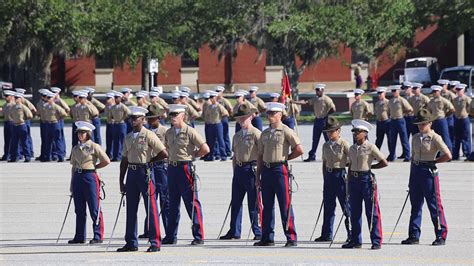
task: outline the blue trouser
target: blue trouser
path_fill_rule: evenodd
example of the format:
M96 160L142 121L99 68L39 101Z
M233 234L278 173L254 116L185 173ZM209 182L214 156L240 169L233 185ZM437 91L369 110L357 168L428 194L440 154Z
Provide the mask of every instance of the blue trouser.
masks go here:
M328 142L328 137L326 133L322 131L327 122L327 117L323 117L325 118L315 118L313 126L312 146L311 149L308 154L309 159L315 159L316 157L316 152L319 142L322 133L326 142L327 140Z
M52 157L56 159L56 158L60 159L64 159L64 158L66 155L66 147L64 131L64 121L63 119L59 119L58 121L59 129L59 139L57 142L53 142L53 146Z
M263 125L262 118L259 116L255 116L252 120L251 122L253 126L261 131L263 130Z
M114 124L110 123L107 123L106 126L106 154L110 157L108 158L112 158L113 151L112 147L113 139L113 128Z
M232 155L231 148L231 143L229 135L229 121L227 116L225 117L223 117L221 121L222 123L223 128L223 132L225 147L225 151L227 156L229 157Z
M424 199L426 200L435 232L437 238L441 238L446 239L448 230L440 195L439 178L437 173L433 175L429 167L428 166L416 165L412 164L411 168L409 184L410 200L412 208L411 211L409 227L409 236L418 239L420 238L422 217L422 208L424 203Z
M452 146L451 137L450 139L448 124L446 118L439 118L441 119L437 119L432 122L432 128L435 132L441 136L444 142L447 146L451 153L452 151Z
M198 197L198 193L196 189L193 190L194 182L191 171L192 162L188 162L183 165L174 166L170 164L168 167L169 195L170 204L169 225L166 234L166 238L173 240L177 239L178 228L180 217L180 212L181 196L183 200L189 217L192 218L192 232L194 239L204 240L203 216L202 211L202 207ZM192 213L193 209L195 213Z
M41 141L40 150L40 157L39 155L40 160L44 160L46 157L46 142L44 141L46 133L46 123L41 121L40 122L40 137Z
M222 159L226 159L227 155L225 151L225 146L223 132L223 128L222 123L219 123L215 124L205 124L205 131L206 141L209 145L210 151L207 156L206 156L208 160L212 160L213 158L214 153ZM215 151L216 147L217 146L218 150L219 151ZM217 141L217 145L216 144Z
M413 131L413 123L415 116L409 115L411 116L406 116L404 117L406 126L407 136L408 134L408 140L410 137L410 135L414 135L415 133Z
M42 145L44 142L44 149L45 147L43 158L46 161L51 161L53 157L54 147L60 147L61 145L61 136L60 138L61 130L60 125L57 121L53 123L45 123L44 125L45 133L42 140Z
M389 145L389 155L388 160L390 161L395 159L396 155L396 147L398 134L400 136L400 140L402 145L403 153L401 153L405 156L404 160L409 160L410 158L410 148L408 139L408 135L406 129L405 119L403 118L399 118L401 119L391 119L390 123L391 131Z
M293 116L289 116L282 120L282 123L288 126L289 128L294 129L295 127L295 118Z
M10 160L10 152L11 140L13 128L13 123L10 121L5 121L4 124L4 154L2 158L4 160ZM12 159L17 159L15 158L14 158Z
M388 119L384 121L377 121L376 124L376 139L375 144L378 149L380 149L383 143L383 141L386 134L387 138L387 144L390 149L391 137L390 119Z
M11 140L11 145L10 154L11 160L16 160L19 156L19 149L14 147L19 147L20 149L21 155L22 153L25 158L25 160L29 160L32 156L30 152L31 148L29 145L28 140L28 130L26 124L23 124L19 125L14 125Z
M112 151L113 153L112 160L120 161L122 158L123 143L126 135L127 133L127 124L123 122L122 123L118 123L113 125L113 136Z
M455 122L454 114L451 115L446 117L446 119L448 126L448 130L451 142L454 146L455 140L455 131L454 120Z
M288 241L297 241L297 235L295 227L293 209L290 203L289 178L287 169L287 165L281 165L269 168L263 166L261 181L262 199L263 203L262 226L262 241L268 242L269 241L274 241L275 213L274 215L275 194L278 200L281 218L285 235ZM288 211L291 206L288 230L286 230L286 226L288 219Z
M374 188L370 173L368 172L358 172L358 176L351 175L349 179L349 202L351 209L351 215L352 231L351 242L358 244L362 244L362 233L361 229L362 225L362 200L366 204L364 204L366 216L370 230L370 221L372 221L372 230L370 233L371 243L374 245L381 245L383 239L382 230L381 215L378 202L378 190L376 185L374 190ZM372 214L372 206L374 211Z
M161 243L159 219L158 214L159 213L156 201L154 173L150 170L150 177L147 176L147 170L145 166L139 166L133 167L133 165L129 165L125 187L126 191L126 198L127 202L126 209L127 213L126 226L126 232L125 236L126 246L131 247L138 247L137 224L137 217L138 207L140 199L140 195L145 199L144 202L146 213L150 213L150 217L146 222L149 228L148 236L151 246L155 246L160 247ZM150 202L150 207L148 204L148 199Z
M169 211L169 201L167 169L167 163L163 161L163 162L154 163L152 167L154 175L155 181L155 200L157 200L159 193L160 202L160 206L162 222L166 232L168 227ZM144 234L148 236L147 219L149 218L145 218ZM145 197L144 200L148 200Z
M77 128L74 122L72 124L72 144L71 146L73 147L78 144L79 141L77 135L77 131L76 133Z
M33 145L32 141L31 132L31 120L25 120L25 123L27 127L27 145L29 148L29 153L32 158L34 155Z
M247 192L247 199L249 215L252 230L255 236L261 236L262 234L258 218L261 211L261 203L255 185L255 173L251 164L240 166L236 165L234 169L234 173L232 181L231 217L229 235L240 237L241 235L242 213L242 203L245 195Z
M93 117L91 123L95 126L95 130L93 132L93 136L94 142L100 145L101 145L101 131L100 133L101 127L101 122L100 117Z
M99 179L96 173L92 171L84 171L80 173L76 172L73 173L72 188L72 195L74 202L76 217L76 226L74 240L81 241L85 241L86 237L86 204L87 204L91 218L93 222L93 229L94 235L93 239L102 240L104 233L104 224L102 212L100 205L100 188Z
M461 143L462 145L462 149L464 156L468 157L471 153L471 128L470 121L468 117L462 119L458 119L456 118L454 122L455 130L455 139L452 157L456 160L459 159L459 150L461 147Z
M350 216L350 207L347 201L346 184L345 180L346 176L346 170L343 168L339 169L332 169L332 172L324 171L323 199L324 203L324 215L321 236L332 239L333 235L333 226L335 217L336 201L336 197L338 200L341 208L345 217L345 224L347 233L347 237L350 238L351 236L350 224L349 220Z

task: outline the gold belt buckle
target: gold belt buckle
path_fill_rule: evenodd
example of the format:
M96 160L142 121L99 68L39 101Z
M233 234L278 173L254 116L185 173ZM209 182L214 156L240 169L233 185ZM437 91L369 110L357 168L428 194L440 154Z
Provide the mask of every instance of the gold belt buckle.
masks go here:
M413 163L418 166L420 163L420 161L416 160L414 160Z
M358 172L352 171L352 176L357 177L358 177Z
M240 167L242 167L243 164L241 163L243 162L237 161L236 164Z
M76 172L78 173L82 173L82 169L80 168L76 168Z
M271 168L271 164L266 162L263 162L264 166L268 167L266 168Z
M136 170L137 169L136 165L131 165L131 167L129 167L133 170Z
M329 174L330 173L333 172L333 168L331 168L327 167L326 170Z
M176 162L174 161L170 161L170 163L172 166L177 167L178 163L176 160Z

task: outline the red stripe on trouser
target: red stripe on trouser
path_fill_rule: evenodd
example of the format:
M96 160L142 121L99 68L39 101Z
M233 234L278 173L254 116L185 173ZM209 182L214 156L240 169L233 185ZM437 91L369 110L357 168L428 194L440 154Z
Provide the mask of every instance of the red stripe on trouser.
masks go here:
M160 238L160 230L158 216L158 212L156 204L155 195L155 191L154 184L151 182L149 182L149 184L150 196L149 194L152 210L153 213L152 213L154 221L155 233L155 240L157 244L157 245L159 248L161 243Z
M439 176L437 175L435 176L436 188L436 196L438 207L438 215L440 215L440 222L445 228L444 232L442 234L442 238L445 239L446 239L448 230L448 227L445 219L443 207L441 203L440 193L439 184Z
M261 226L263 226L263 210L262 206L261 195L259 191L258 190L257 188L257 205L259 213L259 221Z
M374 193L375 207L375 211L377 214L378 219L377 220L377 230L380 236L380 246L382 246L383 239L383 235L381 221L381 216L378 199L378 189L376 185Z
M289 216L290 216L288 220L289 224L288 229L290 236L291 240L295 240L294 230L293 223L293 216L292 218L291 213L290 206L291 208L290 201L290 196L289 185L288 180L289 182L288 173L285 165L282 166L282 167L285 185L286 199L286 210Z
M95 173L93 173L94 177L95 177L97 194L98 210L99 212L96 219L99 219L100 233L100 240L103 240L104 230L104 225L103 220L102 211L100 207L100 184L98 175ZM94 223L95 225L95 222Z
M190 183L192 192L193 194L193 205L194 205L197 216L198 222L200 226L200 232L202 240L204 240L203 224L201 215L201 211L197 202L195 198L194 183L190 173L188 165L186 165L188 164L184 165L184 171L187 178ZM193 223L195 222L193 221L192 221Z

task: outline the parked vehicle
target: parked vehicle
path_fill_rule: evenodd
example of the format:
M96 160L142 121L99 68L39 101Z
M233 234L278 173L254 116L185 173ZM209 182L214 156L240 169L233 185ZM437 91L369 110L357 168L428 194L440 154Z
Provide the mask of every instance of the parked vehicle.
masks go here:
M442 69L444 70L441 72L440 79L456 80L467 85L466 92L466 94L472 96L472 92L474 81L474 65L468 65L464 66L460 66Z
M404 76L403 80L413 82L422 83L424 87L428 87L437 82L439 75L439 66L437 62L437 58L433 57L419 57L417 58L406 59L405 63Z

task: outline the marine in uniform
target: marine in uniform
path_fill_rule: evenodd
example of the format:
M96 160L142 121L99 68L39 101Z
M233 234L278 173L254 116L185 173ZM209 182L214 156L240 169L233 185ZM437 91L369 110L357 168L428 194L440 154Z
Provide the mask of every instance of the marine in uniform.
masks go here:
M354 92L354 97L355 101L351 104L350 108L350 112L352 116L352 119L358 119L367 121L372 115L373 114L370 106L366 101L362 99L362 95L364 94L364 91L360 89L355 89Z
M454 116L455 116L454 122L454 126L455 140L453 148L452 157L453 160L459 160L459 151L462 145L463 155L467 157L471 154L471 124L469 119L468 114L469 107L471 103L471 98L466 96L464 93L465 88L467 87L466 84L459 84L454 87L457 92L457 97L453 101L454 106L455 110Z
M210 151L204 160L207 161L214 161L214 155L217 155L221 161L227 161L227 154L225 150L224 133L223 135L222 117L229 117L229 114L223 105L219 104L217 101L217 97L218 93L214 91L208 91L209 95L209 102L204 104L203 109L202 116L204 120L205 124L205 131L206 141L209 145ZM218 147L218 151L214 150Z
M40 136L41 140L43 140L46 133L46 124L42 117L42 113L46 104L47 100L46 94L47 94L49 90L43 88L38 90L39 94L40 92L41 98L36 105L37 113L36 115L39 117L40 123ZM46 154L44 154L45 148L46 143L42 141L41 144L41 152L39 156L34 159L39 161L44 160L44 158Z
M258 144L261 136L261 132L251 124L252 117L257 111L255 107L246 105L241 105L238 109L234 116L240 125L242 129L233 136L232 149L234 156L232 160L233 170L231 208L231 212L230 229L225 235L220 237L220 239L240 239L242 230L242 204L245 194L247 194L247 202L251 227L254 235L254 240L260 240L262 233L259 223L259 213L261 215L261 205L260 194L255 185L256 174L255 170L258 154Z
M411 106L411 100L414 96L412 83L408 81L404 81L402 86L401 88L405 93L404 97L408 102ZM404 116L406 128L406 130L408 137L408 141L413 133L412 132L413 125L412 120L413 122L414 115L413 111L411 112L407 112ZM402 159L406 156L401 156L397 159Z
M400 86L398 85L390 86L392 94L392 98L390 99L388 104L389 110L391 133L390 135L391 137L389 149L389 155L386 161L394 161L396 156L396 150L397 138L399 135L402 146L404 158L403 162L408 162L410 159L410 148L408 139L408 135L406 127L406 122L403 116L413 111L413 109L406 99L400 96Z
M247 100L246 99L247 94L248 96L248 92L244 90L239 90L234 93L237 102L234 106L232 111L232 115L233 115L238 112L239 107L242 105L246 105L251 108L251 107L255 107L256 110L256 108L254 105ZM241 129L239 123L236 123L235 129L235 133L237 133Z
M29 149L29 153L31 156L32 157L34 156L33 143L31 135L31 119L26 119L25 122L27 129L28 134L27 137L27 145ZM36 106L35 108L34 104L24 97L20 98L22 99L23 104L27 106L32 113L34 117L37 113ZM26 91L25 89L21 88L15 88L15 91L24 95Z
M204 243L203 213L201 204L198 197L198 189L192 161L193 157L202 157L209 153L209 148L200 134L193 128L187 125L184 121L187 105L175 104L169 105L169 114L172 126L165 134L165 144L169 152L168 179L170 207L169 225L167 229L166 236L163 240L162 244L176 244L177 240L178 227L180 218L180 206L181 198L183 199L187 212L192 221L192 233L194 238L190 245L199 245Z
M266 109L264 102L261 98L257 97L256 91L257 92L259 88L256 86L251 86L249 89L249 94L247 95L248 99L248 101L254 105L257 109L258 112L257 112L252 121L252 123L255 127L261 131L262 131L263 127L262 117L259 115L265 113Z
M72 166L72 172L70 188L74 202L76 217L76 224L75 235L73 239L68 241L69 244L78 244L85 243L86 237L86 203L93 223L94 237L90 240L89 244L97 244L103 242L104 226L102 211L100 190L101 192L101 181L98 176L96 170L107 166L110 162L109 158L98 144L92 142L91 138L92 132L95 127L90 123L82 121L75 122L76 132L79 141L72 149L70 162Z
M64 159L66 155L66 144L64 130L64 118L59 118L58 121L60 128L60 139L58 143L61 144L58 146L54 145L53 148L53 161L59 160L57 161L61 162L65 160ZM51 87L51 91L56 94L55 99L54 97L54 102L66 111L67 115L68 113L69 115L70 109L68 105L60 96L61 89L57 87Z
M228 158L232 156L231 148L231 144L229 134L229 116L226 116L222 118L223 133L224 135L225 150ZM230 115L232 113L233 107L229 100L226 99L223 94L225 89L225 88L221 86L217 86L213 89L218 93L217 100L217 102L223 106L227 111Z
M130 109L130 118L133 128L132 132L128 133L124 141L122 157L120 165L120 189L122 193L125 193L127 202L126 210L127 214L125 239L126 243L122 248L117 249L118 252L138 251L137 220L137 212L140 199L140 194L144 199L145 208L148 215L147 222L148 234L150 245L146 252L155 252L160 250L161 242L160 229L158 213L159 213L156 198L154 171L150 168L153 163L158 162L167 158L168 154L165 147L154 132L149 130L144 127L145 119L145 115L148 111L142 107L132 106ZM127 173L126 183L124 180Z
M5 102L2 108L4 120L4 127L3 131L4 141L4 153L2 157L2 161L15 160L18 158L11 158L11 149L10 149L13 130L13 123L10 115L11 111L11 110L15 104L15 100L14 98L15 92L11 90L4 90L3 93L3 97L4 95Z
M440 91L442 90L441 86L435 85L431 86L433 98L429 101L426 108L430 111L434 118L432 122L432 129L443 138L443 140L451 152L452 148L452 144L450 136L449 131L448 123L446 117L450 116L454 111L454 107L452 103L447 99L441 96Z
M115 103L114 99L115 95L116 94L112 91L106 93L106 100L103 114L106 118L106 132L105 130L106 138L106 154L110 157L112 157L113 151L112 147L113 139L113 128L114 122L110 114Z
M80 121L88 122L92 124L93 118L99 115L98 109L91 103L87 99L88 95L87 91L81 91L74 91L73 94L75 96L76 104L71 107L70 114L73 120L73 132L72 141L74 147L77 143L78 139L77 138L77 134L75 134L76 129L75 126L75 122ZM99 144L99 143L95 141L95 134L92 134L91 140Z
M160 202L161 218L166 232L168 227L169 211L168 177L167 173L168 165L167 160L163 159L149 164L153 172L155 180L155 200L157 200L159 195ZM162 143L165 143L165 136L166 132L169 128L161 124L160 123L160 118L163 117L163 113L165 110L151 103L148 107L148 112L146 116L147 121L149 126L149 130L156 134L156 135ZM145 220L144 233L138 237L140 238L148 238L147 217ZM148 200L145 197L144 200Z
M440 80L439 79L438 84L442 85L441 96L447 99L453 104L454 104L454 98L456 97L456 93L453 92L455 86L461 83L459 82L461 81L451 80L453 81L444 80ZM455 133L454 126L454 114L450 114L452 115L446 116L446 119L448 124L448 128L451 140L451 142L454 146ZM440 81L444 81L443 84L439 83Z
M136 102L130 99L133 97L132 91L130 88L126 87L124 89L123 87L120 91L122 94L122 102L126 107L137 106ZM132 129L131 121L128 119L125 120L126 124L126 132L129 133L133 130Z
M189 97L189 93L185 92L180 92L179 95L179 100L176 102L179 104L185 105L187 106L186 111L185 122L194 128L195 127L194 122L194 120L198 118L200 116L198 112L188 100L190 99Z
M263 209L262 230L262 239L258 242L254 243L254 246L274 246L274 227L275 219L274 215L275 195L276 195L279 203L280 213L285 235L287 239L286 247L292 247L297 245L297 235L295 227L293 209L291 203L290 179L288 167L288 161L298 157L303 154L303 149L300 141L296 133L281 122L282 114L285 108L284 104L278 103L266 103L267 116L270 124L270 126L262 132L258 145L257 175L256 184L257 188L261 188L262 194Z
M423 85L420 83L412 83L412 88L414 95L409 99L408 100L413 109L413 114L416 114L421 108L425 108L430 100L429 97L428 97L421 92L421 89ZM417 133L418 133L418 127L414 124L412 124L411 130L411 134L413 135Z
M163 89L162 86L157 86L159 87L153 87L151 88L150 97L151 104L156 104L160 105L164 110L165 108L164 117L160 118L160 123L164 125L165 123L166 114L168 110L168 103L162 98L159 95L163 93ZM153 95L152 92L156 93L156 96Z
M431 245L444 245L447 237L448 229L441 200L439 182L439 176L436 164L449 161L451 158L451 153L440 135L431 130L432 120L432 116L428 109L420 109L415 119L414 123L418 125L420 132L414 135L412 139L412 161L409 182L409 190L410 202L412 207L411 211L408 234L409 238L400 242L403 244L418 244L421 232L422 209L425 198L435 230L436 239ZM441 157L436 158L438 152L442 153Z
M377 183L371 169L379 169L387 166L388 164L384 156L374 144L368 142L367 137L369 131L373 129L372 125L364 120L352 120L353 129L352 130L356 143L351 146L349 150L349 201L351 212L352 235L349 243L343 245L342 248L362 248L362 203L364 202L365 211L369 227L371 242L372 244L371 249L380 249L381 247L383 238L381 216L378 200L379 199ZM372 165L374 159L379 162Z
M305 103L309 104L313 107L313 111L315 118L313 125L312 140L312 145L311 149L308 154L308 158L303 161L307 162L316 161L316 152L319 142L321 135L322 134L326 142L328 138L326 134L322 130L327 123L328 115L336 111L336 108L332 99L325 95L324 94L325 84L316 84L315 86L316 96Z
M374 113L376 117L377 122L376 123L376 138L375 145L379 150L382 146L385 135L387 136L387 142L389 149L391 146L391 130L389 112L389 100L385 98L387 87L378 87L377 90L378 100L375 104L374 109Z
M300 110L299 104L288 96L281 96L285 98L284 103L286 107L286 115L283 119L282 122L290 128L295 129L296 122L296 118L299 116Z
M59 120L67 116L67 112L53 101L56 96L56 94L48 90L45 94L46 94L47 101L44 105L42 110L40 113L41 117L39 118L44 122L44 126L45 132L42 138L42 150L41 154L43 155L42 162L47 162L53 160L53 146L59 147L61 145L61 129L60 125ZM59 157L57 161L64 161L64 157Z
M101 134L100 129L101 131L101 125L100 114L104 112L105 110L105 105L95 98L93 95L96 91L92 88L90 87L86 88L86 89L88 93L87 99L91 104L95 106L95 107L98 111L98 115L93 117L92 119L92 123L95 127L95 129L93 132L94 138L93 138L96 143L100 145L101 145L102 141L101 140Z
M137 106L142 107L146 109L148 106L149 105L146 99L146 94L144 92L146 91L140 91L135 94L137 101Z
M115 105L111 109L109 113L109 117L114 124L113 125L112 157L111 160L114 161L120 161L122 158L123 143L127 132L127 125L126 121L127 121L130 114L130 110L126 105L122 103L123 94L119 92L115 92L114 101L115 99Z
M329 140L323 144L322 156L323 164L322 170L324 182L323 195L324 215L321 236L315 239L316 242L332 241L333 237L333 226L335 217L336 199L338 200L345 218L345 225L347 234L347 238L346 242L349 242L351 236L350 221L350 208L348 200L348 185L346 175L346 166L348 161L349 143L345 140L341 138L341 125L335 117L329 117L327 122L323 130L329 135Z
M29 120L33 118L33 114L30 110L23 102L24 94L16 92L14 95L15 100L15 104L10 108L9 115L11 119L12 125L12 134L10 148L10 158L9 162L16 162L19 155L19 150L24 157L24 162L30 162L32 156L31 152L32 148L29 146L28 139L29 132L25 121Z

